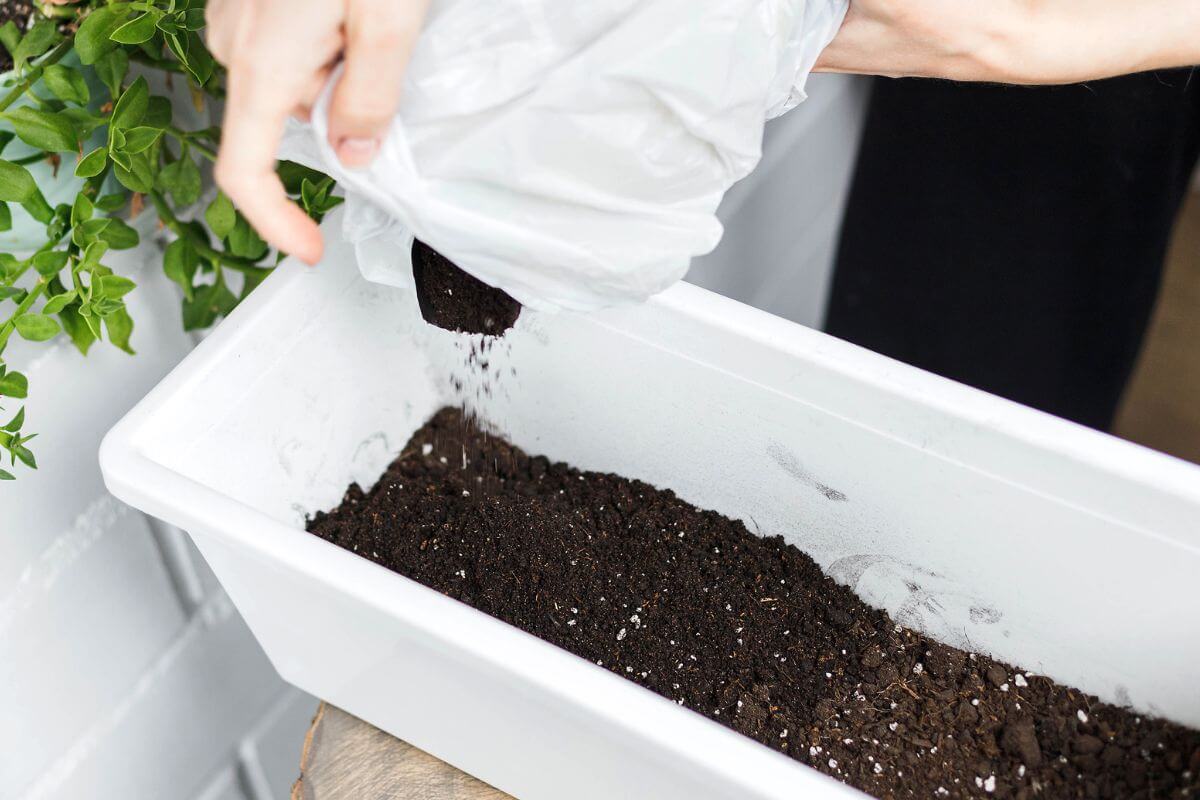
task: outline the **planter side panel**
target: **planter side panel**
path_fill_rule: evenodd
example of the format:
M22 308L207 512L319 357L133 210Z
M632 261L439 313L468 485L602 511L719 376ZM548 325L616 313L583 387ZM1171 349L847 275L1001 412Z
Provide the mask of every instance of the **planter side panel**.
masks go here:
M558 697L545 686L557 676L545 674L518 674L469 656L453 645L453 631L445 638L423 632L423 628L309 575L252 554L222 536L193 531L196 542L284 678L384 730L523 800L612 800L616 798L654 798L660 800L778 800L792 793L757 790L752 773L743 781L731 780L703 764L674 757L640 737L636 717L624 728L593 717L565 697ZM801 767L787 765L795 774L795 788L812 788L810 797L852 799L864 795ZM414 585L398 585L397 595L420 606L425 590ZM526 636L512 628L511 636Z

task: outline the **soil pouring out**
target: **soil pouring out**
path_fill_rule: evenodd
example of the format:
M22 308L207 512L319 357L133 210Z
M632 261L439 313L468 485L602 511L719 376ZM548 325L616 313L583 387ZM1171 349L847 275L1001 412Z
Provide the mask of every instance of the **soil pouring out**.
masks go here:
M741 523L692 506L668 491L616 475L586 472L525 453L495 435L485 434L458 409L445 408L419 429L370 492L352 484L339 507L311 519L309 531L509 623L876 797L1179 798L1200 794L1200 732L1100 702L1093 696L985 657L939 644L903 627L822 573L815 561L780 538L754 536Z
M521 305L504 291L486 284L467 273L429 246L416 240L412 249L413 274L420 310L425 321L450 331L491 336L503 335L514 325L521 312Z

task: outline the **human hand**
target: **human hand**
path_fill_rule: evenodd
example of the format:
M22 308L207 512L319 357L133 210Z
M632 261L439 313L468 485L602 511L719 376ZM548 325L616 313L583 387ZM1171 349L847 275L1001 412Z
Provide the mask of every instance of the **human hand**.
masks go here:
M404 70L421 29L429 0L210 0L207 9L209 46L216 58L228 68L228 89L222 140L215 169L216 181L259 233L272 245L313 265L323 253L319 228L288 197L275 171L276 152L288 114L305 119L340 55L345 67L330 105L329 139L343 165L350 167L366 166L374 157L399 102Z
M940 78L1022 84L1048 84L1078 82L1140 71L1200 63L1200 4L1193 0L1164 0L1135 4L1119 0L852 0L843 27L819 59L815 71Z

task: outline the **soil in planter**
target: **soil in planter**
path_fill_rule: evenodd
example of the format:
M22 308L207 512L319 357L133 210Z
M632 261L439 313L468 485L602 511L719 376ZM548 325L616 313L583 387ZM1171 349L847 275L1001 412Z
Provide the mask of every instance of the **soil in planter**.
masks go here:
M467 273L435 250L422 242L415 240L412 251L413 271L419 305L423 317L427 322L447 330L465 333L501 336L514 325L521 312L521 305L502 290L488 285Z
M370 493L352 485L338 509L314 516L311 532L535 635L877 797L1178 798L1200 794L1200 733L1099 702L1097 698L985 657L944 646L900 626L822 573L813 560L780 538L753 535L739 522L694 507L667 491L614 475L585 472L524 453L498 437L481 432L457 409L444 409L419 430Z

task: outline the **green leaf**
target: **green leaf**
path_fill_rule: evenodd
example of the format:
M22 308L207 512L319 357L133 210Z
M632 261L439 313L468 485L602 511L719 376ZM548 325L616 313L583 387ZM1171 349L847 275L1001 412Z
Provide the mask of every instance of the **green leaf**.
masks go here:
M21 35L20 31L14 22L10 19L0 26L0 43L10 55L17 49L21 39Z
M7 424L2 427L4 431L15 433L19 431L23 425L25 413L24 407L22 407L12 419Z
M187 32L187 47L188 51L184 66L200 86L204 85L214 72L215 64L213 57L198 34L194 32Z
M229 198L223 192L219 192L205 211L205 219L213 233L219 240L223 240L234 229L237 219L235 208Z
M8 112L2 115L12 124L18 137L27 144L39 149L52 152L72 152L78 149L78 136L76 128L70 118L62 114L24 106Z
M0 480L15 480L15 476L11 473L1 468L0 469Z
M145 153L140 153L129 157L130 164L128 168L118 164L114 164L114 175L123 186L135 192L148 193L154 189L154 177L148 160Z
M60 64L54 64L44 68L43 79L47 87L57 98L65 102L72 102L82 105L86 105L90 98L88 87L80 71Z
M190 206L199 199L202 189L202 178L198 167L193 159L189 155L178 160L171 193L177 204L181 206Z
M314 183L319 182L323 176L320 172L298 163L281 159L277 166L277 172L288 194L295 195L300 193L303 182L306 178Z
M26 168L8 161L0 160L0 201L22 203L32 196L40 193L32 176Z
M192 8L183 12L183 20L182 25L186 30L193 31L201 31L205 26L205 16L204 9L200 8Z
M84 108L71 106L58 113L74 126L76 133L81 141L85 139L94 131L107 123L107 119Z
M16 331L26 340L37 342L48 340L54 337L60 330L60 326L53 318L39 314L26 314L16 319L15 324Z
M86 247L97 239L107 226L110 224L111 220L106 218L95 218L83 222L75 226L72 232L72 242L79 247Z
M95 207L101 211L108 213L118 210L123 207L127 199L125 194L118 192L101 196L100 198L95 201Z
M102 335L102 327L100 318L90 313L90 309L85 306L80 309L84 323L95 340L101 339ZM83 312L89 312L84 315Z
M149 87L144 77L139 76L129 88L122 94L117 102L112 115L111 126L118 129L130 128L139 124L147 111L149 100Z
M53 211L45 200L28 170L24 167L8 161L0 160L0 201L20 203L38 222L49 223L53 217Z
M18 45L11 52L15 70L21 70L28 61L42 55L61 38L54 23L45 19L40 19L23 37Z
M143 14L121 25L110 34L111 40L124 44L139 44L150 40L154 35L157 29L157 23L165 14L156 8L150 8Z
M117 275L107 275L98 279L97 284L96 291L101 298L119 299L134 289L136 285L133 280Z
M100 260L105 254L109 247L108 242L101 240L97 240L92 242L86 246L81 261L81 268L93 268L99 265Z
M93 300L90 304L90 308L93 314L98 317L103 318L124 308L124 303L119 299L113 298L101 297Z
M100 234L99 238L105 242L114 250L120 250L134 248L139 242L139 235L136 230L120 219L110 218L109 223Z
M77 306L69 306L58 313L59 318L64 329L80 353L86 356L91 344L95 342L96 337L79 312Z
M12 218L11 211L7 203L0 202L0 232L11 230L12 226Z
M185 239L180 238L173 241L168 245L164 253L163 265L165 274L173 281L180 286L186 299L190 301L194 299L193 290L193 282L199 262L199 256L194 247Z
M160 137L162 130L146 126L139 126L126 131L125 151L131 154L139 153L147 149Z
M113 3L93 10L80 24L75 37L75 50L83 64L94 64L103 56L117 47L117 43L111 40L111 34L123 24L131 9L127 3Z
M143 125L161 130L169 126L173 119L173 109L169 99L161 96L154 95L149 98L147 109L142 121Z
M75 171L75 176L86 178L93 177L100 174L107 163L108 157L108 151L107 147L102 145L92 151L77 164Z
M134 324L132 319L126 310L123 308L104 317L104 325L107 331L110 342L126 353L133 355L135 351L130 347L130 338L133 332Z
M19 303L27 292L23 289L18 287L8 286L0 286L0 302L12 298L21 298L15 301Z
M71 223L73 227L92 218L94 214L94 205L85 193L81 193L77 195L72 208L71 217Z
M18 399L22 399L27 397L28 387L28 382L26 376L19 372L11 371L0 377L0 395L6 396Z
M68 252L60 250L41 252L34 257L32 262L35 269L41 276L48 277L57 274L67 264L68 258Z
M118 166L127 171L132 170L132 157L127 153L114 147L109 147L109 158ZM118 130L109 138L117 137L124 138Z
M63 309L77 298L78 294L75 289L55 296L48 301L42 309L42 313L47 315L54 314L59 314Z
M22 445L16 445L12 451L13 455L20 460L27 466L32 469L37 469L36 460L32 452Z
M268 248L266 243L253 229L242 215L238 214L236 222L228 237L229 246L232 253L237 256L254 260L261 258L267 253Z
M206 328L212 325L224 309L231 308L237 303L236 299L222 281L214 284L197 288L194 299L183 303L183 325L185 330L194 330Z
M122 49L116 49L109 52L96 61L95 67L98 75L108 89L112 97L117 97L120 93L122 83L128 70L129 60L127 53Z

